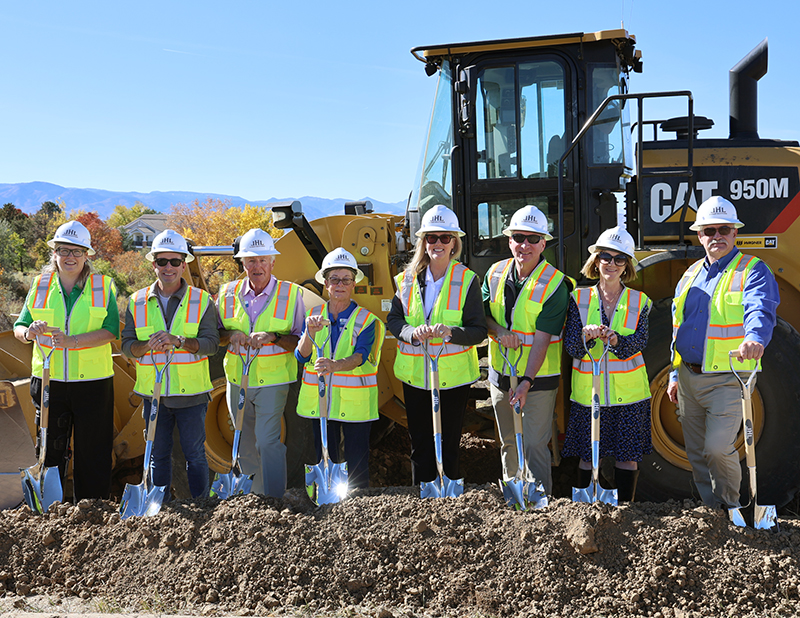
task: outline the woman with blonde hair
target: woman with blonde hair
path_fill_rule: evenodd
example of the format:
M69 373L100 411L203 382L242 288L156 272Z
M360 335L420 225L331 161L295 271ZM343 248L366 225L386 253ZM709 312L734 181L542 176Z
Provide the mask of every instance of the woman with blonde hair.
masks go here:
M625 285L636 279L633 237L619 225L602 233L595 244L588 248L591 254L581 272L586 278L599 280L595 287L579 288L572 293L564 334L565 349L573 358L571 405L567 431L562 456L579 456L580 487L587 487L591 480L591 460L590 420L592 383L592 367L583 342L590 350L596 345L609 345L609 351L601 393L600 457L615 457L615 477L619 501L633 501L638 473L638 464L644 455L652 451L650 420L650 389L642 352L648 340L648 318L651 301L644 293L629 288ZM600 353L592 352L597 359Z
M433 433L430 363L420 349L420 345L427 345L432 356L441 353L439 365L442 429L442 458L445 476L451 479L459 479L459 447L464 414L471 384L480 378L477 353L474 347L486 338L487 332L479 280L476 274L457 261L461 253L463 232L453 211L442 205L436 205L423 216L415 255L405 270L396 276L397 292L387 319L388 330L398 339L398 351L394 367L396 376L403 384L406 411L411 442L412 481L414 485L435 480L438 475L435 456Z

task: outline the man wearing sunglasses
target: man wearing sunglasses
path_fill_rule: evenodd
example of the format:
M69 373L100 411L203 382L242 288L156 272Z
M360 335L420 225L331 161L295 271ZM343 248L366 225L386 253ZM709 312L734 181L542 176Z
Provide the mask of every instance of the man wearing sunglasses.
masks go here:
M704 503L709 506L727 508L740 506L739 495L741 472L738 453L734 445L742 419L740 385L729 369L729 351L738 349L737 369L747 370L760 367L760 360L772 336L779 300L779 290L773 274L767 265L756 257L743 255L736 247L735 240L743 223L738 220L735 206L723 197L713 196L701 204L691 230L696 231L707 256L689 267L677 285L672 307L673 317L672 361L673 367L667 392L671 401L678 404L688 459L692 467L694 481Z
M152 263L157 280L150 286L133 293L127 310L122 337L122 352L137 363L134 391L144 399L144 415L148 420L155 381L155 364L162 368L170 351L174 354L163 379L153 450L153 480L155 485L167 487L167 501L171 487L173 431L177 424L181 448L186 459L189 490L193 498L208 494L208 464L205 452L205 417L212 387L207 359L216 353L219 341L216 307L208 293L187 284L183 277L188 262L194 259L184 238L169 228L156 236L146 257Z
M527 465L534 478L542 484L547 495L552 493L551 458L547 445L552 433L552 424L561 368L561 334L564 326L571 284L564 274L548 263L542 254L548 240L552 240L545 215L537 207L528 205L514 213L504 234L508 237L512 258L496 263L487 271L482 290L490 338L489 355L489 375L491 395L501 441L501 452L504 480L511 480L517 472L518 460L513 421L513 406L519 401L523 417L523 448ZM516 367L520 380L515 391L510 388L511 369L502 357L503 352Z

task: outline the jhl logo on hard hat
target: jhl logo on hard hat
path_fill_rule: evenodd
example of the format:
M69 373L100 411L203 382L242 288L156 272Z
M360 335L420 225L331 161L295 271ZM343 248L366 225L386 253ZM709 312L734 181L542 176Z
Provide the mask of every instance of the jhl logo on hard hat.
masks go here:
M444 218L440 215L436 214L438 215L433 215L430 219L431 224L432 223L444 223Z
M71 228L67 228L67 229L63 231L63 235L66 236L72 236L76 238L78 237L77 231L75 229Z
M174 242L172 237L168 235L161 239L161 244L164 245L174 245Z
M722 206L716 206L711 209L710 214L715 215L725 215L727 214L726 209Z
M251 241L250 246L253 247L264 247L264 243L259 239L255 239Z
M345 253L340 253L342 254L338 254L335 258L335 261L339 261L348 262L349 260L349 255Z
M539 224L535 215L529 215L531 214L527 215L523 218L524 223L525 222L531 222L537 224Z
M623 242L622 237L615 233L610 235L610 240L622 244Z

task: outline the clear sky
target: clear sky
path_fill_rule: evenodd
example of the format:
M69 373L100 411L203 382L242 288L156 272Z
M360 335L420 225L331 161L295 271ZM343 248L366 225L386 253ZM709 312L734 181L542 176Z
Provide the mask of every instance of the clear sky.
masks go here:
M696 114L712 117L717 125L706 137L728 136L728 71L765 37L769 37L769 71L759 84L759 132L762 137L800 140L797 29L800 16L799 0L752 1L620 0L457 2L308 1L303 2L178 0L18 2L0 1L0 183L45 181L71 187L145 192L179 190L239 195L251 201L279 197L371 198L387 202L405 200L413 183L436 83L408 51L413 46L620 28L621 23L636 36L644 61L644 73L633 76L632 91L691 89L694 93ZM655 108L650 116L686 115L684 103L672 110Z

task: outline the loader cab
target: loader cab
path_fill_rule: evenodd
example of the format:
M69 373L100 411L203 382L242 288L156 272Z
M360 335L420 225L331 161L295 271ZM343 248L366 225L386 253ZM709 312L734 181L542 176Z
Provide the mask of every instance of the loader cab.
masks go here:
M575 275L586 257L586 249L603 229L616 224L616 194L623 189L633 170L627 107L609 107L586 139L561 164L566 196L562 218L558 210L558 177L560 160L589 114L608 96L626 91L627 75L634 62L633 51L634 40L623 30L418 48L411 52L426 64L426 73L437 76L438 81L429 128L408 209L408 221L412 236L426 210L438 203L454 209L467 235L462 259L480 275L493 263L509 256L508 240L502 233L514 212L529 203L538 207L547 217L553 239L544 254L556 264L558 243L565 243L566 264L558 266Z

